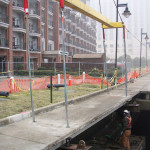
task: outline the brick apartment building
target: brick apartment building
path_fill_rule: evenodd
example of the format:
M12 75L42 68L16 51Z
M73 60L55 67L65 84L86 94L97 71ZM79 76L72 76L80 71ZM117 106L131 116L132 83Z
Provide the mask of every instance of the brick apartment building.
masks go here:
M33 67L38 68L42 62L62 62L62 31L61 18L59 6L59 3L54 0L29 0L29 46L31 62L37 64ZM10 71L14 69L17 63L22 63L27 62L26 39L26 21L24 13L23 4L23 0L0 0L0 72L7 71L9 67ZM72 56L75 54L83 54L96 53L96 22L85 16L71 9L72 8L65 7L64 12L65 17L64 21L65 31L65 42L66 58L66 62L72 62ZM27 69L27 63L25 64L23 69Z

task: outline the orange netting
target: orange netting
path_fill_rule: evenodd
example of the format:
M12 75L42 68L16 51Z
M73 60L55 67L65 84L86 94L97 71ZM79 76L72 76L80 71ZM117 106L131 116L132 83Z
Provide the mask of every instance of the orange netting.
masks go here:
M13 79L8 79L0 83L0 91L8 91L10 93L15 92L19 92L28 91L30 87L30 84L29 79L17 79L11 80ZM97 78L91 77L91 76L87 74L83 74L79 76L72 76L68 74L66 76L66 82L68 86L70 78L71 85L78 85L83 83L94 84L100 84L101 82L101 78ZM32 81L32 88L33 90L42 89L46 89L48 84L50 84L50 77L48 76L39 78L30 80ZM60 77L60 79L58 79L58 75L52 77L52 84L58 84L58 81L60 84L64 84L64 75L61 74ZM135 69L134 72L129 72L127 75L128 82L130 79L134 79L139 77L139 71L138 73ZM119 84L125 82L125 77L124 77L120 79L118 81ZM144 70L143 69L142 74L148 73L146 72L150 71L150 68L146 68L146 70ZM103 81L103 85L107 85L107 82L104 78ZM110 83L109 84L110 86Z

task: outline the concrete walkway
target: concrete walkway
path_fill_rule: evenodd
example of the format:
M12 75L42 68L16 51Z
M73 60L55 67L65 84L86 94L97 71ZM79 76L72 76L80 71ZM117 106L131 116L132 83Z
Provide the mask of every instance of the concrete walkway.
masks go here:
M149 90L150 76L148 73L147 75L137 80L133 83L128 83L128 97L125 96L125 92L124 85L114 89L109 92L110 93L105 92L95 96L88 98L83 101L78 101L75 103L69 105L69 122L70 128L66 128L66 122L65 107L60 107L45 113L35 116L37 122L32 122L32 118L29 118L0 128L0 150L52 150L57 148L64 143L66 138L70 136L74 137L102 119L117 109L122 106L128 101L129 101L137 94L144 89Z

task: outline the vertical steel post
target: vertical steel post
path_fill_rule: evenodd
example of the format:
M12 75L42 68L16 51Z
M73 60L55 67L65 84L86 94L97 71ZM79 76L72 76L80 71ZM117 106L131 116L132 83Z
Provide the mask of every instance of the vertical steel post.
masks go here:
M147 58L147 39L146 41L146 69L148 69L148 65Z
M123 76L123 59L122 61L122 78Z
M53 102L52 99L52 74L50 77L50 84L51 86L50 91L50 95L51 99L50 97L51 101L51 104Z
M30 89L31 103L32 110L32 114L33 122L35 122L34 108L32 96L32 88L31 77L31 73L30 58L29 43L29 16L30 15L26 14L26 46L27 50L28 62L28 67L29 75Z
M64 81L65 87L64 88L65 102L66 114L67 128L69 128L68 113L68 105L67 94L67 90L66 77L66 73L65 58L65 46L64 31L64 18L63 9L61 9L61 13L62 25L62 31L63 45L63 67L64 77Z
M54 61L54 76L56 76L56 63Z
M125 91L127 97L127 81L128 83L127 78L127 70L126 57L126 46L125 33L125 26L123 26L123 32L124 46L124 54L125 60L124 58L125 62Z
M117 55L118 41L118 28L116 28L116 46L115 59L115 70L117 70ZM117 0L116 9L116 22L118 22L118 1L120 0ZM115 86L117 81L117 76L114 80Z
M2 72L4 72L3 69L3 59L2 62Z
M104 67L104 78L106 78L107 82L107 93L108 91L108 81L107 72L107 68L106 64L107 66L106 59L106 51L105 38L105 34L104 29L102 29L103 31L103 39L104 53L104 60L105 58Z
M79 63L79 77L80 75L80 61Z
M141 29L141 37L140 50L140 64L139 73L141 77L141 61L142 49L142 27Z
M118 41L118 28L116 28L116 46L115 59L115 68L117 68L117 55ZM117 0L116 9L116 22L118 22L118 0Z

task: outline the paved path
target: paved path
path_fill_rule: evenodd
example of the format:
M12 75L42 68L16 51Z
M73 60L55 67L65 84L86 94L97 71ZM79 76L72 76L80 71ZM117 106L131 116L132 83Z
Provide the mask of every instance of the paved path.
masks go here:
M36 116L36 123L32 122L32 118L29 118L0 128L0 150L52 150L63 144L66 138L70 136L74 137L78 134L85 130L111 113L117 109L122 106L128 101L132 99L132 97L139 93L140 91L145 90L149 91L150 78L149 74L137 80L133 83L128 83L128 97L125 96L125 92L124 85L120 87L114 89L107 93L106 92L83 101L74 103L69 105L69 122L70 128L66 128L66 124L65 107L61 107L48 112Z

